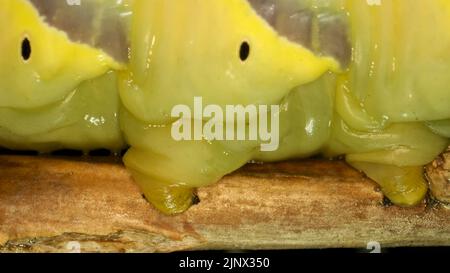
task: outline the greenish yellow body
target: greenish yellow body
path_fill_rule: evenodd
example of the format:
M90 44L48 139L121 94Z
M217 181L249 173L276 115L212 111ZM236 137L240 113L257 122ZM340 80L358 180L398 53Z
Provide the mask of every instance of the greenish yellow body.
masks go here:
M66 33L50 26L38 12L28 1L18 0L1 2L0 17L0 32L5 34L0 42L0 51L3 55L0 59L0 140L1 146L13 149L47 152L59 149L76 149L87 151L94 149L105 148L117 151L125 146L118 123L118 113L120 105L116 81L116 70L124 69L124 65L119 63L101 50L70 40ZM21 48L25 38L29 41L31 49L30 59L24 59Z
M348 67L340 67L338 61L284 38L257 14L246 1L184 1L151 0L136 3L131 35L132 53L129 72L122 74L120 93L125 107L121 116L121 126L131 147L125 158L125 163L152 203L166 213L182 212L190 206L194 188L212 184L224 175L238 168L250 160L275 161L321 154L330 157L345 155L348 162L378 182L386 195L397 205L414 205L423 199L427 190L422 168L447 147L450 92L450 32L450 3L440 0L424 7L421 1L382 1L381 6L371 6L365 1L354 0L330 1L298 1L299 5L315 14L316 21L322 14L334 14L342 17L348 27L352 56ZM202 96L205 104L238 104L249 105L280 104L280 148L274 152L260 152L258 141L175 141L171 136L171 106L182 104L193 107L193 96ZM239 47L244 40L251 45L250 58L244 62L239 59Z
M401 0L381 1L381 5L369 5L370 1L354 0L189 0L159 0L123 1L101 13L108 24L120 22L109 17L131 15L131 20L124 19L126 35L117 46L109 39L115 28L102 25L103 20L94 20L86 35L69 35L57 27L65 27L65 15L69 19L70 9L64 6L52 6L65 11L61 13L48 10L50 6L39 6L39 10L25 0L7 0L0 4L0 32L8 33L0 43L0 144L9 148L48 151L64 148L87 150L98 148L121 149L127 144L131 147L124 158L125 164L150 201L163 212L170 214L183 212L191 205L195 188L210 185L251 160L270 162L321 154L327 157L345 156L349 164L364 172L378 183L388 198L398 205L407 206L418 204L428 191L422 167L431 161L449 145L450 131L450 1L438 0L425 4L420 0ZM271 152L260 151L262 140L248 141L207 140L175 141L171 129L177 119L170 114L175 105L185 105L194 109L194 97L202 97L204 105L279 105L280 131L279 149ZM272 2L293 14L274 15L259 6ZM25 37L32 43L31 57L25 61L20 49ZM107 2L96 0L86 8L96 10ZM241 49L245 42L251 47L248 56L242 58ZM45 20L38 11L56 16ZM289 28L292 21L300 24ZM73 37L83 37L76 42Z

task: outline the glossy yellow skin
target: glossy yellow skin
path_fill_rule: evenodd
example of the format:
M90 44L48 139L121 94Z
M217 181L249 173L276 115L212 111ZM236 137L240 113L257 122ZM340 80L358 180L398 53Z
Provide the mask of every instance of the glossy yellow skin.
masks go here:
M414 205L422 200L427 190L422 166L430 162L448 146L449 127L445 127L450 117L450 55L448 51L450 44L450 36L448 30L450 26L450 2L443 0L434 1L424 8L422 0L405 1L383 1L381 6L369 7L360 1L343 1L344 8L352 12L349 18L353 47L353 61L348 73L339 76L336 89L336 115L332 130L332 136L325 152L331 154L345 154L348 162L365 173L379 183L385 195L398 205Z
M269 104L278 103L292 88L313 80L331 68L338 69L338 64L332 58L318 57L308 50L296 44L280 38L275 31L267 27L266 22L258 16L247 2L242 0L218 1L170 1L150 0L135 2L131 38L131 59L128 72L124 77L120 91L124 106L137 118L145 122L166 123L171 121L170 113L174 105L182 104L193 106L193 96L202 96L205 104L218 103L222 106L229 104ZM244 63L239 58L239 49L244 40L251 44L253 58ZM203 77L198 71L204 72Z
M413 205L421 201L427 192L427 187L422 166L430 162L447 147L449 134L450 100L450 81L448 77L450 70L450 56L448 52L450 40L447 30L450 26L450 4L446 1L435 1L424 10L422 1L383 1L381 6L368 6L366 1L330 1L339 10L345 10L349 12L348 20L350 28L353 53L351 65L346 73L339 73L334 76L335 85L330 89L333 95L333 103L321 104L334 106L334 114L332 118L327 110L314 115L314 111L286 113L287 127L308 128L287 136L286 154L280 153L275 156L277 160L287 155L294 157L312 145L303 145L293 140L311 136L307 139L324 140L327 136L323 133L329 133L328 139L320 145L316 142L316 151L328 156L346 155L346 160L353 166L361 170L378 183L387 197L397 205ZM316 93L323 89L323 83L315 83L306 88L302 87L295 92L299 93L312 92ZM295 99L287 105L310 105L312 100L305 99L301 100ZM327 121L332 121L328 132L324 128ZM298 121L299 115L308 117ZM274 159L265 154L264 159ZM295 126L300 124L308 126Z
M448 126L445 120L450 119L449 96L450 76L450 2L443 0L434 1L425 7L420 0L404 0L382 1L382 6L372 6L361 0L298 1L299 5L308 7L319 16L323 13L333 13L345 19L348 25L352 56L348 69L340 70L339 63L288 40L280 35L254 12L247 2L242 0L202 1L149 0L136 3L132 27L132 55L129 72L122 74L120 90L124 108L121 118L121 126L131 147L125 158L125 162L151 202L165 213L180 213L190 206L194 189L216 182L224 175L238 168L250 160L274 161L320 154L330 157L345 155L348 162L379 183L383 191L395 204L408 206L416 204L424 198L427 188L421 167L434 159L448 144ZM193 96L202 96L205 104L281 104L281 148L273 153L259 152L259 142L201 141L174 141L171 136L170 108L178 104L192 105ZM248 41L253 48L247 62L238 59L238 48L242 41Z
M171 110L175 105L182 104L193 107L193 96L201 96L205 104L217 104L221 106L228 104L278 104L294 87L313 81L329 69L338 70L339 66L332 58L318 56L299 45L282 38L258 16L248 2L240 0L202 1L151 0L136 2L134 9L131 40L132 55L128 73L124 73L120 89L121 98L125 108L121 118L121 124L131 148L125 157L125 164L134 174L137 181L145 190L147 198L160 209L168 213L181 212L190 206L192 192L195 187L204 186L216 181L226 174L240 167L252 158L256 143L207 142L175 142L171 136ZM252 45L252 55L246 63L239 59L239 49L244 40Z
M88 151L93 149L104 148L118 151L125 146L118 123L119 99L117 89L115 71L125 68L103 51L84 44L71 41L65 33L48 25L30 2L23 0L7 0L1 2L0 17L0 33L4 33L0 42L0 50L2 54L0 61L0 145L11 149L34 150L46 152L64 148ZM29 39L31 46L30 59L26 60L22 57L21 46L24 39Z
M382 1L381 6L371 6L364 0L278 0L313 15L311 46L307 46L288 39L269 23L245 0L160 0L122 1L112 7L112 14L132 13L126 44L130 44L129 63L123 63L118 58L125 55L111 47L112 55L95 46L102 36L112 29L94 24L89 37L93 37L91 43L76 42L64 32L46 23L28 0L5 0L0 5L0 33L8 33L0 43L0 145L13 149L39 150L45 152L63 148L89 150L98 148L121 149L127 142L131 147L123 160L150 202L164 213L173 214L185 211L192 203L195 188L210 185L251 160L270 162L319 154L329 157L345 155L348 162L376 181L390 200L399 205L409 206L421 202L427 190L422 168L447 147L450 135L450 50L450 1L436 0L425 5L422 0L400 0ZM204 104L280 105L280 148L273 152L260 152L261 141L175 141L171 135L171 127L175 119L170 116L173 106L181 104L193 107L194 96L202 96ZM352 58L345 62L323 52L320 38L327 16L335 17L345 22ZM28 61L23 60L20 49L24 36L32 42L32 54ZM240 45L246 41L251 47L249 58L243 62L239 56ZM93 0L92 10L104 4L106 0Z

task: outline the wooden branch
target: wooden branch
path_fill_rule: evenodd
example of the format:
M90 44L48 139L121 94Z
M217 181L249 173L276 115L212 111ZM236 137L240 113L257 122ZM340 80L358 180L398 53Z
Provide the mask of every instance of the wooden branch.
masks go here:
M315 160L259 165L254 164L226 177L219 184L199 190L200 203L185 213L174 217L161 215L148 204L122 165L110 159L98 159L87 161L58 158L11 156L0 156L0 250L4 252L65 252L81 247L81 251L115 252L119 251L158 252L199 249L276 249L345 247L365 248L369 241L379 241L384 247L407 246L450 246L450 210L439 204L431 203L408 209L383 204L383 197L374 183L342 162L319 161Z
M426 167L426 173L430 186L430 190L432 194L438 201L448 204L450 204L450 147L447 152L438 157L433 163Z

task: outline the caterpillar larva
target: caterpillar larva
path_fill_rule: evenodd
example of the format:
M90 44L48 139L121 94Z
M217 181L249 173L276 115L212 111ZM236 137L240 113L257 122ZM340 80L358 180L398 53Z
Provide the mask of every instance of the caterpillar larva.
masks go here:
M73 27L76 23L77 18L70 18L64 10L68 8L67 4L56 10L56 3L65 3L65 1L21 1L10 0L1 2L0 17L0 30L2 37L0 44L0 132L1 146L13 149L37 150L43 152L64 148L88 150L102 147L119 151L124 145L117 119L119 108L119 99L115 82L116 71L125 68L123 60L119 60L106 53L110 48L89 45L81 32L90 37L99 36L99 34L87 33L91 28L85 23L84 28ZM88 5L92 14L101 9ZM100 23L89 22L92 24L101 27ZM105 1L89 1L93 3L102 3ZM62 24L66 31L61 31ZM83 15L89 12L78 12ZM80 17L81 22L86 18Z
M445 0L435 0L425 5L421 0L396 0L375 2L356 0L187 0L82 1L79 6L69 6L65 1L7 0L1 3L0 28L5 37L0 42L0 145L8 148L47 151L63 148L87 150L97 148L119 149L130 146L123 160L150 202L167 214L180 213L190 207L195 189L213 183L251 160L275 161L321 154L327 157L345 155L347 162L365 173L379 184L387 197L396 204L406 206L415 205L425 197L427 187L422 168L448 147L450 132L450 32L450 3ZM180 105L193 110L199 102L225 112L228 105L253 106L279 106L268 114L279 120L278 145L273 151L261 151L262 138L240 141L202 136L198 139L181 141L173 137L174 124L205 124L204 115L178 119L172 115L175 106ZM245 123L245 129L251 132L251 123Z

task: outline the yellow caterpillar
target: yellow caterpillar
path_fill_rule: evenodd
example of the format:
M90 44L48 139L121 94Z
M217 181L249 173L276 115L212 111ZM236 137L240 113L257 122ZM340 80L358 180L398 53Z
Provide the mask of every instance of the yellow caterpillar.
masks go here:
M124 144L118 124L117 114L119 109L119 99L115 81L116 75L115 71L126 68L124 63L106 53L102 47L94 47L77 40L81 37L95 36L94 32L86 33L91 28L87 22L100 28L103 24L85 19L83 28L75 27L81 18L72 18L66 15L71 10L57 9L56 3L64 3L64 9L70 9L64 1L39 1L7 0L0 3L0 31L3 35L0 44L0 145L12 149L24 149L45 152L65 148L87 150L105 147L112 150L120 150ZM91 13L101 11L100 6L88 5ZM64 25L66 32L50 24ZM89 1L93 4L103 4L110 1ZM79 14L86 14L81 10Z
M131 146L123 160L149 201L162 211L171 214L183 212L191 205L195 188L208 185L252 160L275 161L321 154L327 157L344 155L351 165L364 172L378 183L387 197L396 204L406 206L415 205L423 199L428 190L421 166L430 162L448 146L450 134L450 32L450 3L445 0L434 0L426 5L420 0L365 1L357 0L187 0L81 1L79 6L69 6L66 1L8 0L0 3L1 32L7 34L0 44L0 145L8 148L47 151L63 148L83 149L106 148L115 150ZM279 106L269 113L271 126L279 119L279 145L272 152L259 149L265 139L240 140L212 139L204 135L194 140L174 139L173 128L182 124L204 124L209 121L204 115L180 118L172 115L176 105L194 110L199 97L204 106L211 105L225 113L229 105L254 106ZM251 131L251 124L246 120L244 129ZM74 24L81 15L81 25Z

